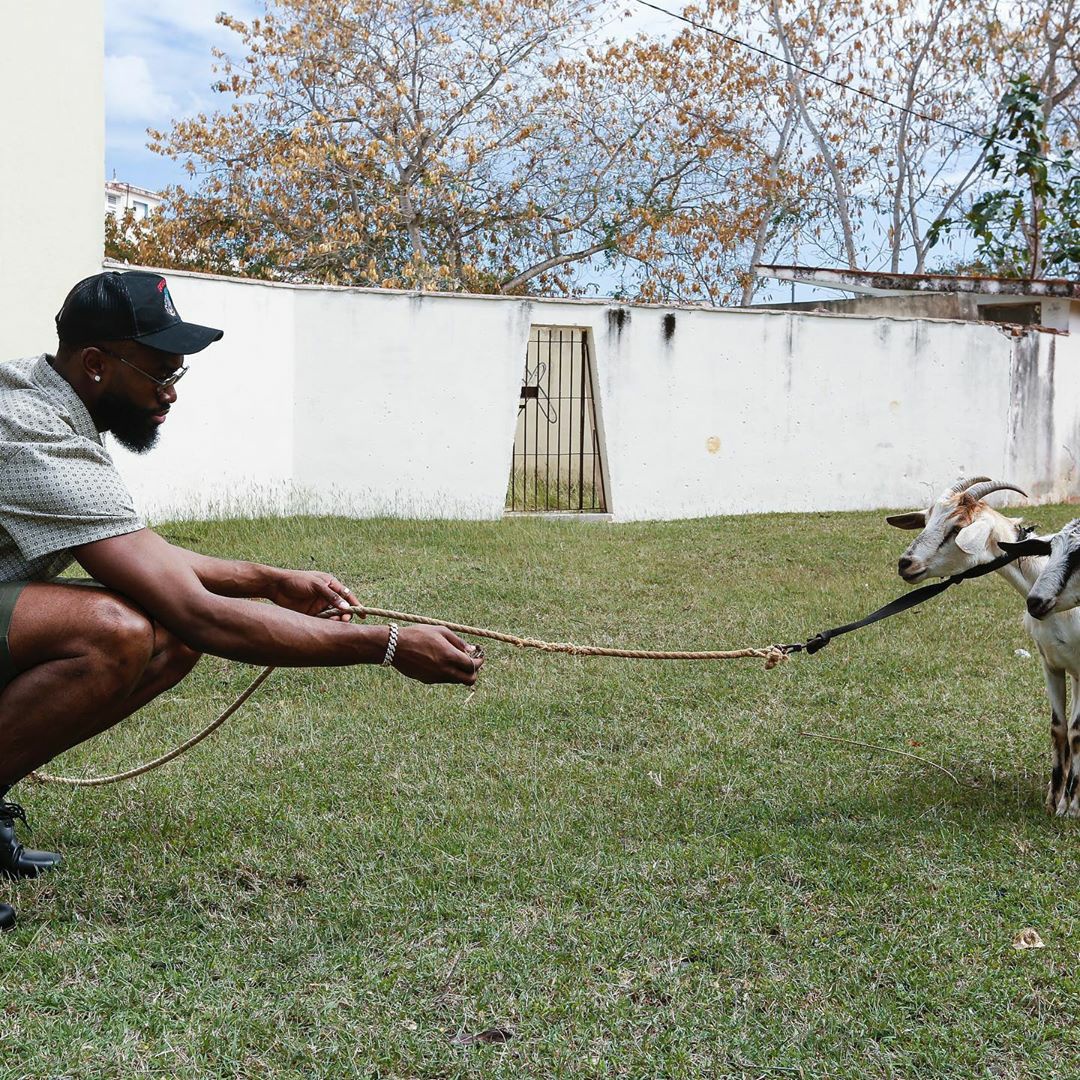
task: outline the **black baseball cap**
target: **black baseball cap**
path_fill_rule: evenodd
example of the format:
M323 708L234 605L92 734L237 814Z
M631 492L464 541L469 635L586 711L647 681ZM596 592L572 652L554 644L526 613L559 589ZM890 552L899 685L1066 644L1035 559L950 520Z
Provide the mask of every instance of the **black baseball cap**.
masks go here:
M183 321L177 312L164 277L156 273L144 271L109 271L83 279L72 288L55 320L60 343L80 345L109 340L132 340L167 353L189 355L200 351L223 337L223 331Z

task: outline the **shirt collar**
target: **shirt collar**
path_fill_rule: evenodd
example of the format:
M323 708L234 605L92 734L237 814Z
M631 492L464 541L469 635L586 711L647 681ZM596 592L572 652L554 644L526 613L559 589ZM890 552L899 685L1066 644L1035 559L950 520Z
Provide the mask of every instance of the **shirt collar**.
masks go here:
M42 354L35 363L33 370L33 378L46 388L53 396L58 397L67 408L75 431L79 435L103 444L103 440L84 403L71 385L50 365L48 354Z

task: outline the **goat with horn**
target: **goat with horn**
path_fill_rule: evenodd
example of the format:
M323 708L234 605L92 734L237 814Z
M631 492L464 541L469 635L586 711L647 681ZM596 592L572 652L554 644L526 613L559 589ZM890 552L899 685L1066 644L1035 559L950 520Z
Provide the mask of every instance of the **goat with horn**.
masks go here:
M1040 653L1051 710L1051 736L1052 770L1046 798L1047 812L1061 816L1080 817L1080 608L1048 608L1037 618L1031 597L1041 595L1035 585L1047 567L1049 544L1045 538L1030 538L1021 521L1004 516L984 500L995 491L1012 491L1027 496L1016 486L981 476L958 480L926 510L885 518L891 526L921 531L898 560L899 575L910 584L932 577L950 577L1010 555L1015 559L995 571L1026 599L1029 611L1024 617L1024 625ZM1066 727L1066 675L1071 679L1072 710ZM1075 544L1080 551L1080 525L1078 521ZM1074 602L1080 605L1080 580Z

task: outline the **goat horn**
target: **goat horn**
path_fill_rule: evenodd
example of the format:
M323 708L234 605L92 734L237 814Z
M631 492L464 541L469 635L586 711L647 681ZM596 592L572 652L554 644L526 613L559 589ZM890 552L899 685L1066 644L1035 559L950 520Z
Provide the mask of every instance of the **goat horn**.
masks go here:
M976 483L991 481L989 476L976 476L974 477L968 477L960 479L950 488L947 494L952 495L960 494Z
M1028 499L1027 493L1015 486L1008 483L996 481L990 481L985 483L979 483L970 488L966 493L972 498L977 501L983 499L992 492L1009 490L1016 492Z

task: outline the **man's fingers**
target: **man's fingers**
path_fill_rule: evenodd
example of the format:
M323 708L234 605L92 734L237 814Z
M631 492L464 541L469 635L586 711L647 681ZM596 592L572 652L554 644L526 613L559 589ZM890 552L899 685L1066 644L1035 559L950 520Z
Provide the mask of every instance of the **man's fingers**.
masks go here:
M337 613L335 621L350 622L353 614L346 609L352 606L359 606L358 601L348 588L333 578L325 580L320 579L321 592L324 598Z
M351 606L348 599L343 594L341 585L336 588L332 587L336 583L322 583L322 592L325 599L336 608L343 609Z
M343 597L351 604L355 606L358 605L358 601L350 589L342 583L331 577L329 584L330 588Z
M454 632L445 627L440 627L443 637L453 645L459 651L467 653L471 650L471 646Z
M469 669L464 673L463 684L469 686L473 686L477 682L483 663L483 658L477 658L469 655L468 659Z
M466 683L471 686L476 680L484 664L485 657L482 649L468 642L462 654L462 670L467 673Z

